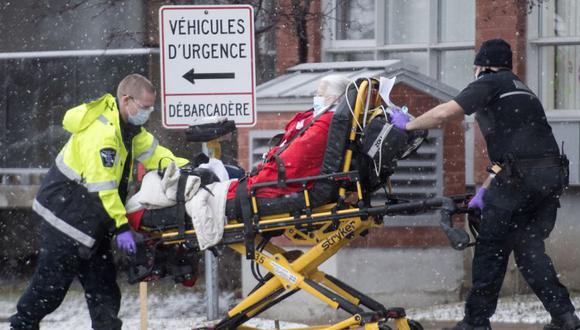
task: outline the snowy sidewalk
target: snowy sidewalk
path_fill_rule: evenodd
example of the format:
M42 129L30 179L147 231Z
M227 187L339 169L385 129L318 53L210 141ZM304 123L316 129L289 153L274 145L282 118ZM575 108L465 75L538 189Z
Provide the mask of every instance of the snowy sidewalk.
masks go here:
M148 307L149 305L148 321L149 329L154 330L170 329L179 330L189 330L195 325L201 325L205 320L206 305L200 288L191 289L180 286L174 286L170 283L149 285ZM492 320L493 330L529 330L542 329L542 324L549 323L549 316L535 296L518 296L500 299L497 311ZM84 298L79 285L75 283L59 309L48 316L41 324L41 330L82 329L90 329L90 319ZM410 308L406 310L410 318L420 321L426 329L439 329L443 326L452 325L463 317L463 303L455 303L427 308ZM139 329L140 320L138 286L132 286L124 285L120 316L124 323L123 328L127 330ZM17 300L24 289L24 284L1 283L2 287L0 291L0 320L5 320L14 313ZM220 298L220 308L223 312L236 301L233 294L223 294ZM274 329L274 320L257 320L250 324L267 329ZM281 328L298 327L302 325L280 322ZM575 307L580 308L580 295L573 298ZM9 329L7 322L0 322L0 330Z
M538 324L549 323L550 317L543 307L539 300L534 295L526 295L500 299L494 316L492 317L491 322L519 324ZM407 309L407 314L413 318L419 320L450 321L461 320L463 316L463 311L464 303L455 303L457 304L440 305L429 308L411 309ZM576 296L572 298L578 314L580 310L580 296Z
M167 329L176 330L191 330L193 326L201 326L206 320L206 306L203 294L198 287L192 289L170 283L161 282L148 285L148 330L159 330ZM90 318L82 290L76 281L75 281L61 306L53 313L47 316L41 323L41 330L84 329L91 329ZM134 330L140 328L140 319L139 286L120 283L122 287L122 303L119 315L123 322L123 330ZM7 321L8 317L14 313L17 300L25 288L25 283L8 283L0 282L1 287L0 294L0 330L9 330L9 325ZM220 295L220 310L224 311L235 301L233 293ZM258 319L247 323L249 325L274 329L274 321ZM299 327L305 325L285 322L281 322L280 327Z

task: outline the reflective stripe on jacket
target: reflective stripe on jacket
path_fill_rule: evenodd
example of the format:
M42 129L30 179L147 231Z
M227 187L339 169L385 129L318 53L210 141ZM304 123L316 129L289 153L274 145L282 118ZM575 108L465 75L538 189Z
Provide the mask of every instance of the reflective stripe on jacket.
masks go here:
M127 224L124 202L119 196L118 188L122 178L125 162L130 160L132 169L134 159L140 162L149 170L156 169L161 159L166 158L176 160L179 166L185 165L188 161L182 158L175 157L171 151L159 145L156 139L142 127L132 140L132 159L127 159L128 152L122 140L119 111L114 96L107 94L92 102L83 104L67 111L63 121L64 128L72 134L68 141L57 156L55 164L44 181L36 198L34 210L55 227L87 246L92 246L94 241L82 236L82 232L97 240L100 232L97 228L104 225L109 231ZM76 195L88 195L80 199L76 196L71 195L69 191L76 191ZM162 163L165 167L170 162L166 161ZM55 201L55 195L60 196ZM93 215L100 214L99 218ZM59 203L64 199L65 203Z

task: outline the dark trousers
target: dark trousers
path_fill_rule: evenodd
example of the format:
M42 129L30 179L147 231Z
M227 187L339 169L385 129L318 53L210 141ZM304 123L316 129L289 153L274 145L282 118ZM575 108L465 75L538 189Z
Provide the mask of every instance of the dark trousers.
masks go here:
M525 178L517 181L508 180L501 182L494 179L484 198L485 205L482 211L482 218L473 261L473 286L467 298L465 308L465 321L472 325L487 325L496 308L498 297L504 278L510 254L513 252L517 266L527 283L553 317L568 312L574 312L574 307L570 300L568 290L560 283L550 257L546 254L544 241L549 235L554 227L559 203L557 195L560 189L557 169L538 169L530 171Z
M109 240L104 238L91 257L80 257L79 252L79 244L47 224L43 220L41 249L36 270L29 285L17 304L17 313L10 318L11 327L15 329L38 329L40 321L47 315L54 311L62 302L74 278L77 277L84 289L93 329L121 329L122 322L117 316L119 311L121 295L116 280L116 272Z

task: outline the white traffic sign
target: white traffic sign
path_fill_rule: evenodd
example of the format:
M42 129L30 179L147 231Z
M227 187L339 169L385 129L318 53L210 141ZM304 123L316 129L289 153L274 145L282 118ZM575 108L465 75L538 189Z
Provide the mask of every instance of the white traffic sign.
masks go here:
M163 126L167 128L182 128L219 117L226 117L230 120L235 120L237 126L253 126L256 122L254 41L253 8L247 5L209 5L205 6L162 6L160 12L161 86L162 92Z

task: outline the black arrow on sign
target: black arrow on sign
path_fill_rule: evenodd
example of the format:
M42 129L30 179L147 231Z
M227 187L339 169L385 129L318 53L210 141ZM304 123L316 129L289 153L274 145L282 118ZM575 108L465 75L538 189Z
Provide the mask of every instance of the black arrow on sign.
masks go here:
M184 78L193 84L195 84L195 80L200 79L235 79L235 74L234 72L224 73L194 73L194 69L192 68L191 70L186 73L182 76Z

